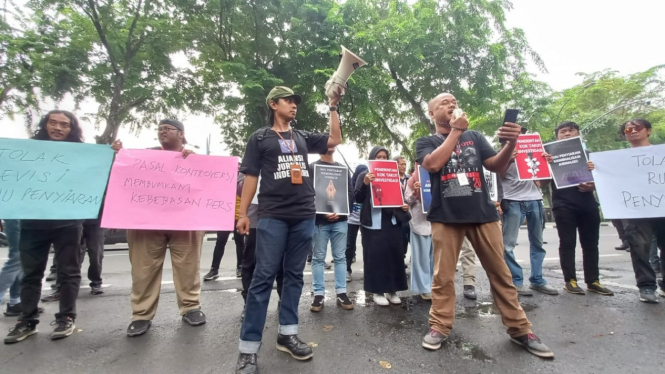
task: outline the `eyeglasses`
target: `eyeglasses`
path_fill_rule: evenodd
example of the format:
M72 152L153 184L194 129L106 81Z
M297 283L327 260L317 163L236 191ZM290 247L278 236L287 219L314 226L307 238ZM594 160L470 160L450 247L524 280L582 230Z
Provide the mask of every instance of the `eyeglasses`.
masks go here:
M178 129L173 127L167 126L160 126L157 128L157 132L159 133L162 132L177 131Z
M57 126L63 128L70 128L70 123L68 122L63 122L52 119L49 119L47 123L53 126Z
M644 126L640 124L635 124L635 125L630 127L626 127L624 131L627 134L629 134L633 132L639 132L644 129Z

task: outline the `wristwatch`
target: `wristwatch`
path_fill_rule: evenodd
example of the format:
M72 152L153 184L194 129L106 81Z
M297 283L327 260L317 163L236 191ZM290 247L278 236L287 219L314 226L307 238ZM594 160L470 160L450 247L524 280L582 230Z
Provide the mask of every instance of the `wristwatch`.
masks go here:
M338 106L330 106L329 108L331 113L332 112L338 111Z

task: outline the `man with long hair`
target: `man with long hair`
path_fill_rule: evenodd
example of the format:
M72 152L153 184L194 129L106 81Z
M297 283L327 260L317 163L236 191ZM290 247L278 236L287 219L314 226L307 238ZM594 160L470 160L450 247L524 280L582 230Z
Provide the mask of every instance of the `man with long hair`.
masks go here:
M72 334L75 327L74 323L76 316L76 301L79 291L81 278L80 269L80 243L82 232L82 220L21 220L19 246L20 258L24 274L21 284L21 301L22 311L17 324L11 329L4 342L8 344L19 342L36 333L39 320L39 310L38 305L41 294L42 280L48 261L49 250L52 244L55 249L55 258L58 262L58 277L61 283L59 312L55 316L55 327L50 339L62 339ZM77 119L72 113L61 110L53 110L42 117L33 139L49 141L83 142L82 132Z

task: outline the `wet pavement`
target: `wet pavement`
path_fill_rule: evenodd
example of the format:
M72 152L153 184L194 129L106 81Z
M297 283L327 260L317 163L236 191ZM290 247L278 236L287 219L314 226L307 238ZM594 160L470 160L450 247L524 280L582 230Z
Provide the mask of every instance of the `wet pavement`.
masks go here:
M278 321L276 292L271 299L259 362L262 373L564 373L663 373L665 341L662 334L665 317L665 299L658 305L649 305L638 302L630 258L626 252L613 250L617 241L613 228L601 229L601 282L617 293L612 297L589 294L582 296L562 292L558 297L537 293L532 297L521 297L520 301L533 325L534 332L555 351L555 360L543 360L532 355L509 341L497 309L493 305L485 273L479 268L477 284L478 301L474 302L462 297L461 272L456 275L457 303L455 329L440 351L431 352L423 349L419 344L428 327L429 302L407 292L400 293L402 304L383 307L375 305L372 296L362 292L362 257L354 266L354 280L348 284L349 295L356 303L356 308L350 312L337 307L334 301L332 274L326 274L327 292L324 311L314 314L309 311L311 296L311 268L307 267L300 309L300 337L314 348L315 358L307 362L298 362L274 348ZM49 323L58 306L52 303L43 304L46 309L38 334L21 343L0 348L0 373L233 373L236 360L242 301L240 280L234 277L235 258L231 241L222 265L222 280L204 283L202 299L209 322L199 328L183 324L179 316L169 269L165 271L159 308L151 330L143 337L127 338L124 333L130 321L129 295L131 282L126 251L108 252L105 265L106 294L92 297L87 288L82 288L78 306L77 330L71 337L58 341L48 341ZM548 259L544 263L544 273L550 284L561 290L563 281L558 261L556 234L553 229L546 229ZM516 255L518 259L529 259L526 232L522 232ZM9 330L16 318L1 317L0 329ZM212 255L212 242L206 242L203 263L207 265ZM579 278L583 279L580 260L577 265ZM6 257L6 249L0 249L0 258ZM528 262L522 262L528 277ZM202 274L209 269L202 265Z

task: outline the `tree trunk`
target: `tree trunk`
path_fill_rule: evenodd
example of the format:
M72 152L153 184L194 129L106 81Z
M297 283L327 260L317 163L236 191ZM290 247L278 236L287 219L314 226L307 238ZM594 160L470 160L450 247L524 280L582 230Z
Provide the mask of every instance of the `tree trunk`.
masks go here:
M111 101L108 116L106 120L106 126L102 135L96 137L96 142L99 144L111 144L116 140L119 128L121 124L122 92L122 83L121 83L115 87L113 97Z
M431 123L430 119L422 109L421 105L417 102L413 96L404 86L402 82L398 77L396 71L389 66L389 69L392 77L395 81L398 91L407 102L409 103L419 119L421 123L425 125L429 130L431 134L435 134L436 130L435 126Z

